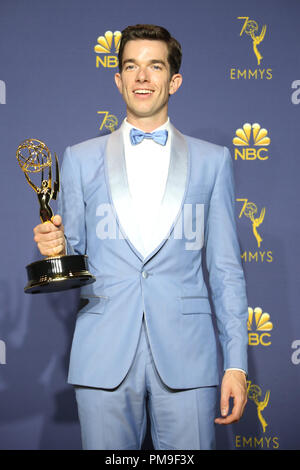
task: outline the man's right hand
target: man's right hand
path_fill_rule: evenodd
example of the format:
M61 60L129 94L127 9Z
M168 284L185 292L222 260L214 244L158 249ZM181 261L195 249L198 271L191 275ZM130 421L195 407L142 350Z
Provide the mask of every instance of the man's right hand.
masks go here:
M65 255L66 251L65 246L64 229L60 215L56 215L52 218L52 222L48 222L37 225L33 230L34 232L34 240L37 244L38 248L40 252L43 256L52 256Z

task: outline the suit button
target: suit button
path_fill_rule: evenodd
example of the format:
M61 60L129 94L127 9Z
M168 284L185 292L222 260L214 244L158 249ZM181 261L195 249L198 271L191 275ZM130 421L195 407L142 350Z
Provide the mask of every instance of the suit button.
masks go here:
M148 274L149 275L147 271L142 271L142 276L144 279L148 278Z

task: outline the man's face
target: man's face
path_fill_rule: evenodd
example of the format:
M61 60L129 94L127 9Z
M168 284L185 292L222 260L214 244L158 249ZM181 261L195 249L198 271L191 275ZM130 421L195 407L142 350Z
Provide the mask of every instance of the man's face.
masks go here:
M115 75L115 80L118 88L127 106L127 117L129 122L133 123L142 118L153 118L154 122L162 121L162 123L166 120L167 114L169 94L173 94L177 90L181 83L181 74L170 76L170 67L167 59L168 55L167 45L163 41L151 40L132 40L126 43L123 54L122 72Z

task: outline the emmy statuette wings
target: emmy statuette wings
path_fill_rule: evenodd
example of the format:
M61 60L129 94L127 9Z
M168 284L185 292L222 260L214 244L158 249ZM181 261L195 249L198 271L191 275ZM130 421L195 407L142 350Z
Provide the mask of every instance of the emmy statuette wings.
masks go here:
M26 266L28 279L28 283L24 289L25 293L39 293L54 292L78 287L95 282L95 277L88 271L88 260L86 255L61 255L59 256L51 256L39 261L34 262ZM56 178L52 186L52 159L50 151L46 145L41 141L37 139L27 139L20 144L17 150L16 157L29 185L33 188L37 195L40 208L40 218L43 223L52 223L53 212L50 206L51 199L56 199L59 191L59 167L57 155L55 153L55 162ZM41 174L40 187L33 177L39 178L39 174Z

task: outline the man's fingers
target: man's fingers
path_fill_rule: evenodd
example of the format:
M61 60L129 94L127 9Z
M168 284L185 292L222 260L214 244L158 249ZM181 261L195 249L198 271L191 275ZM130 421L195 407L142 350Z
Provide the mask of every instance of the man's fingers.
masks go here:
M230 424L239 421L239 420L241 417L242 416L241 409L234 409L233 407L232 413L227 416L223 418L218 418L214 421L218 424Z
M215 419L215 423L220 424L230 424L239 421L243 414L244 409L247 402L247 397L246 397L242 394L240 395L235 397L234 400L234 405L232 410L230 414L227 416L228 410L228 408L225 417L222 411L223 410L222 406L222 402L221 405L221 411L222 417L217 418ZM224 408L225 410L225 404L224 406L223 404Z
M47 232L41 233L43 232L37 232L34 236L34 241L37 243L51 243L52 241L57 242L58 240L62 240L64 237L64 235L62 231L49 231L51 232Z
M63 230L62 219L60 215L55 215L52 219L52 221L48 221L40 224L36 226L33 230L34 234L43 233L47 233L60 230Z
M60 215L55 215L52 219L53 224L57 227L61 226L62 224L62 219Z
M221 414L223 417L227 416L229 409L229 403L230 395L228 390L226 390L222 392L221 397L220 406Z
M46 246L44 245L38 244L38 246L40 253L44 256L54 256L59 255L63 253L65 249L65 247L64 243L59 243L61 244L56 245L53 247Z
M41 234L48 233L52 231L56 231L58 229L50 222L46 222L48 223L43 223L38 225L35 227L34 227L33 231L35 235L37 234Z
M62 219L60 215L55 215L52 219L52 221L47 222L37 225L34 229L34 240L37 244L38 248L40 252L43 256L55 256L60 254L64 254L65 250L64 228L62 224Z
M215 419L215 423L222 424L229 424L238 421L242 416L245 406L247 402L247 396L246 377L244 373L240 371L234 370L228 370L224 375L222 382L221 391L221 401L220 399L221 416ZM233 398L233 407L231 412L228 416L229 410L229 402L230 398Z

